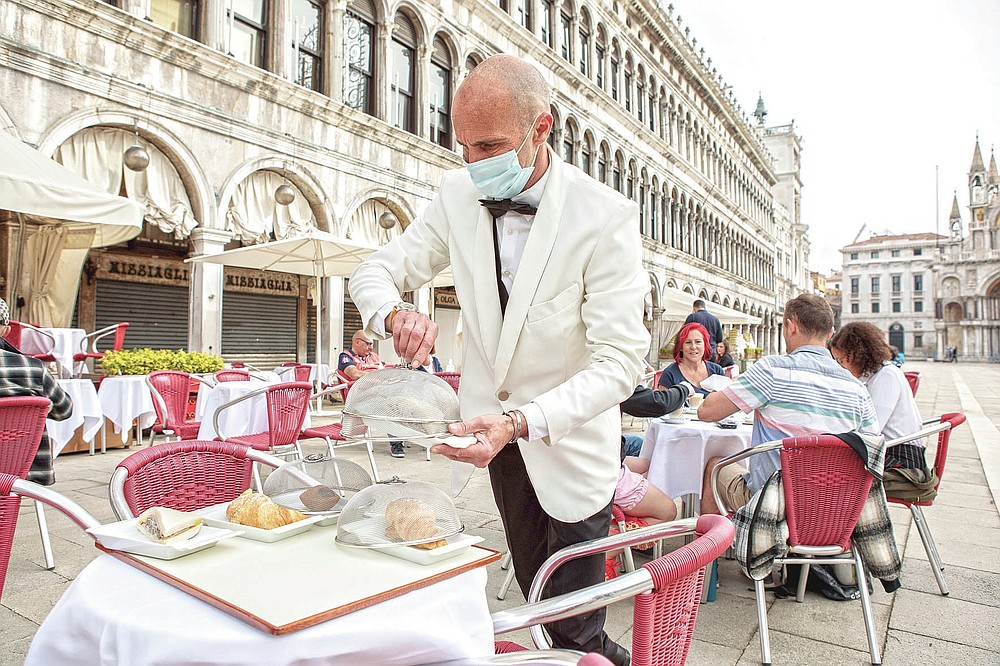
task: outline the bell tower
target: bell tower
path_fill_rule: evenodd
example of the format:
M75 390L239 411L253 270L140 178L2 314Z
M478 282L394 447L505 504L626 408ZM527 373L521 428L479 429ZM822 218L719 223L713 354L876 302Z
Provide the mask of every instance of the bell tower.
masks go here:
M973 158L968 177L971 216L970 223L970 230L982 226L984 222L987 205L987 192L988 188L987 173L981 154L979 140L977 135Z
M950 238L952 242L960 242L963 237L963 233L961 215L957 197L957 192L955 192L953 199L953 204L949 218Z

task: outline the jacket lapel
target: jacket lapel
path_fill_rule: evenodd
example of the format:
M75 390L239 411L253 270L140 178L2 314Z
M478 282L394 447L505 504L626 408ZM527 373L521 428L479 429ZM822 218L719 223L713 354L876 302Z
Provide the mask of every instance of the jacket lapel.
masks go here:
M522 255L512 287L500 334L494 371L497 386L504 381L529 308L531 304L555 243L565 203L567 188L565 168L561 159L546 145L550 157L549 176Z
M475 306L483 349L491 363L495 363L502 319L496 279L493 234L492 227L494 223L492 217L486 208L476 203L477 215L473 244L473 258L472 269L476 302Z

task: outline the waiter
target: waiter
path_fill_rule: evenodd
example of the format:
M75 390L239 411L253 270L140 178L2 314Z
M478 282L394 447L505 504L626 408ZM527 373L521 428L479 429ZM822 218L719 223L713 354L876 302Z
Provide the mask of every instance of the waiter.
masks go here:
M463 316L463 378L460 397L463 422L450 426L454 435L474 434L478 442L464 450L438 444L431 450L460 462L489 468L492 487L505 529L519 585L526 596L536 571L548 556L565 546L607 535L619 467L620 421L618 406L638 384L650 339L642 318L648 279L642 268L637 205L558 158L546 144L552 125L549 87L536 67L517 57L501 53L480 63L457 90L453 106L454 133L463 150L466 168L445 173L436 196L419 219L357 269L349 282L351 294L372 337L393 337L396 354L415 365L423 363L436 339L438 326L401 299L400 293L420 287L450 263ZM617 664L629 664L630 654L604 634L604 610L547 625L555 646L602 653ZM561 566L546 593L553 596L603 581L603 554ZM465 480L473 468L464 464Z

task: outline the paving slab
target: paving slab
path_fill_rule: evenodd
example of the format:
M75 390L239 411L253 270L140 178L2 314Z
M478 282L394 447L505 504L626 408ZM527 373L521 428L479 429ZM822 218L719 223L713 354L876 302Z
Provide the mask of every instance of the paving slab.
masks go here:
M949 589L949 598L967 601L978 604L1000 608L1000 574L954 566L947 566L944 572L945 581ZM939 594L939 589L928 561L906 557L903 561L903 571L901 577L903 587L907 589L930 594Z
M966 666L996 666L1000 661L1000 653L953 642L897 630L889 630L883 661L884 666L920 664L952 664Z
M968 602L955 598L944 597L936 593L916 592L905 588L897 591L889 628L994 651L1000 651L1000 608Z
M772 663L780 665L825 664L836 664L840 666L870 666L870 658L866 648L864 652L851 649L828 642L813 640L772 630L769 634ZM738 666L759 666L761 662L759 640L755 631L753 639L738 662Z

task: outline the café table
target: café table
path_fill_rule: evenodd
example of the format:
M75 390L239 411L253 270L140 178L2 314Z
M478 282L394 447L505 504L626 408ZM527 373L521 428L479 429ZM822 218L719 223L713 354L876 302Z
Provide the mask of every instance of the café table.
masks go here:
M664 417L650 420L645 434L640 457L649 461L648 481L671 497L684 497L685 518L694 510L696 501L701 497L704 468L710 458L718 456L727 456L750 447L752 426L741 424L735 429L724 429L713 423L679 419L681 423L669 423Z
M57 382L72 400L73 405L70 417L62 421L46 420L46 429L53 448L53 457L58 456L75 434L76 430L82 426L83 440L90 443L90 454L94 455L94 439L104 424L104 415L99 397L92 381L88 379L58 379Z
M31 329L25 328L22 332L21 343L22 351L28 354L38 354L51 353L58 363L62 371L69 376L74 375L74 368L73 355L82 351L81 346L87 334L84 329L76 328L42 328L41 330L53 336L56 345L50 352L49 347L51 342Z
M28 651L26 666L120 664L132 666L186 664L261 666L344 664L414 665L480 656L493 653L493 628L485 592L487 571L484 565L435 581L442 564L427 568L365 549L342 548L333 542L336 527L321 528L268 545L231 538L210 549L169 562L187 566L191 559L203 557L191 566L215 566L207 558L229 556L225 576L233 576L227 584L262 592L244 595L247 610L265 608L256 618L280 615L288 606L289 617L315 617L317 608L326 608L351 580L365 577L395 581L406 574L426 579L427 586L404 592L361 608L282 635L273 635L217 608L219 599L234 599L218 593L209 603L107 554L97 558L81 571L37 631ZM266 567L286 554L290 558L280 570ZM400 570L409 566L413 575Z
M310 366L310 375L308 381L313 382L315 386L317 382L325 382L329 379L330 370L329 365L324 363L318 365L314 363L304 363L300 365L306 365ZM294 381L294 366L278 366L273 371L280 377L281 381Z
M156 419L152 396L146 383L146 375L114 375L103 378L98 390L98 394L104 414L114 425L114 432L121 435L123 444L127 439L127 434L134 421L136 427L136 442L142 444L142 430L151 427Z
M205 440L215 439L219 434L215 429L213 418L216 410L222 405L263 387L268 384L261 381L220 382L213 387L199 386L195 420L201 420L198 439ZM227 437L232 437L263 432L268 429L268 420L265 394L261 394L232 406L220 413L220 428ZM312 426L308 411L303 424L303 429Z

